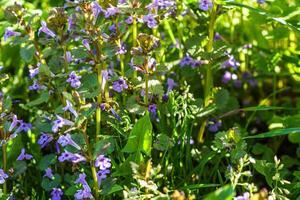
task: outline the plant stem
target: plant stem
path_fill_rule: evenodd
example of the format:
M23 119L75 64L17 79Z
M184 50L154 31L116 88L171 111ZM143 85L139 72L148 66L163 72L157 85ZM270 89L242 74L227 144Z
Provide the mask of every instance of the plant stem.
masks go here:
M100 92L97 98L97 102L96 115L96 141L98 141L98 137L100 136L101 126L101 110L100 105L102 102L102 87L101 89L102 85L102 69L101 71L102 67L101 64L97 64L97 71L98 83L100 87Z
M145 68L145 72L146 70L145 75L145 102L146 106L148 106L148 102L149 86L148 87L149 75L148 62L148 58L146 56L145 60L145 64L144 62Z
M6 144L3 144L2 148L3 164L3 168L4 172L6 172L7 164L7 151ZM6 194L7 192L7 187L6 180L3 184L3 193Z
M205 82L204 93L204 107L208 106L210 102L209 101L211 97L211 91L213 87L213 81L212 70L211 65L207 65L206 68ZM213 49L214 31L214 26L216 21L217 7L217 6L214 2L214 5L210 14L210 19L208 31L208 42L206 47L206 51L210 53ZM204 134L206 124L206 120L204 121L203 121L198 134L198 142L203 144L204 140L203 136Z
M135 47L137 46L137 20L135 14L133 17L132 35L132 41L133 39L132 43L134 48ZM134 69L133 76L133 78L136 78L137 77L137 73Z
M86 132L86 127L87 123L85 123L83 128L83 132L86 145L87 145L87 149L88 157L92 174L94 185L95 195L95 199L97 200L99 195L98 186L97 174L96 169L93 162L92 150L91 147L88 136Z

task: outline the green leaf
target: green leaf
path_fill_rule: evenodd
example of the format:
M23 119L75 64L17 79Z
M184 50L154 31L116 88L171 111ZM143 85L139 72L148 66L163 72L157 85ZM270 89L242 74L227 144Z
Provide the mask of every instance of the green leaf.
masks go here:
M204 200L232 200L234 196L234 190L232 186L228 185L226 186L225 186L221 188L220 188L214 192L209 194L210 195L206 196Z
M56 173L51 181L49 178L43 178L41 185L46 191L49 191L56 187L58 187L60 185L61 179L60 175L57 174Z
M296 134L300 133L300 127L296 127L296 128L279 129L270 131L265 133L262 133L257 135L244 137L243 139L247 139L260 138L268 138L273 137L286 135L291 134L298 133Z
M36 99L26 104L26 105L30 107L34 106L47 102L49 98L49 93L50 92L46 91L42 93L39 98Z
M187 189L192 191L195 190L199 190L197 189L202 188L217 187L221 185L219 184L194 184L186 186L185 186L180 189L185 189L183 190Z
M49 154L45 156L43 156L43 157L40 161L38 165L39 169L42 170L46 170L49 166L50 165L55 163L56 161L56 155L54 154Z
M155 150L156 149L161 151L165 151L174 146L174 141L169 137L165 134L159 134L157 137L157 142L155 142L153 146Z
M88 98L92 98L98 96L98 95L100 92L100 86L99 86L96 74L86 74L82 76L81 80L82 84L80 88L79 89L79 93L83 95L83 97Z
M94 157L95 157L100 154L111 154L114 150L115 146L114 142L115 144L113 137L107 137L109 138L101 139L103 140L97 142L94 147L94 155L93 153Z
M219 107L217 108L221 110L225 108L228 102L229 98L229 93L226 89L222 89L218 91L215 95L215 100L216 106Z
M248 9L250 11L254 12L267 18L277 22L283 25L288 27L293 30L299 34L300 34L300 27L299 27L287 22L283 17L276 17L271 14L266 12L266 11L256 8L254 8L250 6L240 3L231 1L227 1L226 4L227 5L235 6Z
M36 51L33 45L28 45L20 49L20 53L21 57L24 61L28 63L31 62L31 61L33 58L35 51Z
M150 120L149 114L148 113L140 119L138 121L135 125L131 132L128 140L126 145L122 150L123 152L132 153L136 152L140 152L142 151L148 155L150 155L151 151L152 137L152 124Z

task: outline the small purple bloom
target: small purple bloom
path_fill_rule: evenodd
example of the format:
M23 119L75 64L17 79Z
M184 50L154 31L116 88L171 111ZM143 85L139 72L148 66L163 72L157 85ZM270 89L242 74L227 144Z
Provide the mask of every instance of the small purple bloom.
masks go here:
M73 62L72 61L72 55L70 51L67 51L65 57L66 61L69 63Z
M47 23L45 21L41 21L41 23L42 27L38 30L38 34L39 36L41 32L43 32L48 35L54 38L56 36L54 32L50 30L47 26Z
M33 156L29 154L27 154L26 155L25 150L26 149L22 148L21 152L17 159L19 161L24 160L28 160L32 159Z
M203 9L201 10L206 11L213 7L213 5L212 0L200 0L199 5L200 9Z
M265 2L265 0L257 0L257 3L260 4L264 4Z
M41 90L47 88L45 86L40 84L35 80L33 84L34 85L29 86L29 88L28 89L32 91L33 90Z
M108 174L110 173L110 170L106 169L104 170L100 170L97 172L98 186L99 187L100 187L102 180L106 179Z
M235 80L234 81L234 86L237 88L241 88L242 86L242 81L237 79Z
M118 49L116 53L118 55L122 55L126 53L127 52L126 47L124 43L122 43Z
M115 7L111 5L110 5L109 9L108 7L107 10L105 12L105 18L108 18L117 14L121 12L120 11L119 8Z
M35 77L35 76L39 74L39 67L31 69L29 69L29 75L31 79Z
M109 169L111 166L111 160L103 155L100 155L96 158L95 163L95 167L99 167L101 171L102 170Z
M194 60L193 61L193 57L192 59L188 54L186 56L182 58L182 59L179 63L180 67L182 67L187 66L192 64Z
M13 115L12 120L13 120L9 128L9 132L10 132L16 127L19 122L19 120L18 120L16 115Z
M100 105L100 109L103 111L104 111L106 107L105 103L101 103Z
M70 32L74 26L75 24L72 17L68 17L68 25L67 30Z
M64 146L70 145L78 149L79 150L82 148L72 139L70 134L65 134L67 135L61 135L58 140L58 142L61 146L66 147Z
M20 36L21 34L21 33L13 31L9 28L8 27L5 31L4 38L4 40L5 42L8 38L16 36Z
M75 180L76 185L77 184L87 185L86 178L86 174L85 173L81 173L80 175L79 173L79 177Z
M149 4L145 7L150 10L151 9L157 10L160 9L165 9L169 7L172 7L176 5L176 2L173 0L153 0L152 3Z
M151 71L155 71L156 69L156 60L154 58L150 58L148 62L148 67Z
M52 172L52 169L51 168L47 168L45 171L45 173L43 177L48 177L46 178L52 179L54 176Z
M22 121L24 120L19 120L20 125L19 126L15 132L13 133L16 134L17 134L23 131L25 132L29 132L27 131L31 130L32 126L30 123L26 123Z
M157 108L156 104L150 104L148 107L148 111L152 114L156 114L157 110Z
M92 12L93 12L94 19L97 19L98 15L102 12L103 12L103 10L101 6L99 5L97 1L93 1L91 4L92 8Z
M0 184L4 184L6 178L7 180L8 176L4 171L3 169L0 169Z
M130 16L125 20L126 23L130 25L131 24L133 23L133 18L134 17Z
M78 179L74 182L78 184L80 183L81 185L82 183L83 189L77 191L77 193L73 196L77 199L84 199L89 198L87 199L92 199L93 197L91 193L91 190L85 178L86 178L86 177L85 173L80 173Z
M126 82L123 78L121 78L118 80L113 82L113 90L120 93L121 92L126 89L128 89L128 86Z
M61 128L66 125L71 126L75 125L74 124L74 123L68 120L63 118L58 115L57 116L57 121L56 119L53 123L52 130L54 133L58 132L59 128Z
M172 89L177 86L177 84L173 79L169 78L167 80L167 92L172 91L170 90L174 90Z
M226 71L222 77L222 83L227 84L232 78L232 74L228 71Z
M63 108L64 111L70 111L75 117L76 119L78 116L78 115L76 111L73 106L69 100L66 100L66 106L64 107Z
M227 68L232 67L235 71L240 65L240 63L235 59L233 55L229 55L228 61L227 59L224 63L223 63L221 67L223 68Z
M86 160L86 158L81 155L76 153L74 154L65 150L66 151L62 153L58 158L59 162L69 161L74 163L85 162Z
M217 40L221 40L222 38L222 37L219 33L215 33L214 38L215 42Z
M76 88L80 87L81 83L80 80L81 76L76 75L75 71L72 71L69 75L68 80L67 78L67 82L71 84L71 87Z
M41 147L42 148L46 147L53 139L53 136L49 134L43 133L41 133L41 135L39 139L38 138L38 143Z
M250 199L250 195L249 192L246 192L241 196L234 197L234 200L249 200Z
M157 27L157 21L155 19L156 15L152 14L147 14L149 15L145 15L143 18L143 22L146 23L148 24L146 25L150 28L154 28Z
M112 114L118 121L122 121L121 117L117 114L115 110L111 107L110 110Z
M89 40L88 39L84 39L83 41L82 39L82 43L85 48L89 51L91 50L89 43Z
M217 132L221 126L221 121L213 118L214 119L209 119L207 126L208 126L208 130L211 132Z
M121 4L126 4L127 2L127 0L118 0L118 3Z
M62 190L59 188L53 188L51 194L51 200L61 200L61 197L63 194Z

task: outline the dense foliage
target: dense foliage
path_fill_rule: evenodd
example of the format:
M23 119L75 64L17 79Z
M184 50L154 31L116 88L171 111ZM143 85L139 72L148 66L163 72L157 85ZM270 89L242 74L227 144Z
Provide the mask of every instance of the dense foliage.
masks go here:
M234 199L240 200L279 199L300 199L300 129L299 66L300 2L296 0L124 0L97 1L83 0L66 1L44 0L19 1L1 0L0 5L0 73L0 186L0 199L194 199L219 200Z

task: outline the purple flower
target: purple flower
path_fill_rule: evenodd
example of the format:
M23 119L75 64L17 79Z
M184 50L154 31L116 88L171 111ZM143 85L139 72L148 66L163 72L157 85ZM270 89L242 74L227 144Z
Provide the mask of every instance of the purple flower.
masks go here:
M260 4L264 4L265 2L265 0L257 0L257 3Z
M124 43L122 43L118 49L116 53L118 55L122 55L126 53L127 52L126 47Z
M81 83L80 80L81 76L76 75L75 71L72 71L69 75L68 80L67 78L67 82L71 84L71 87L76 88L80 87Z
M38 143L41 147L42 148L46 147L53 139L53 136L49 134L43 133L41 133L41 135L39 139L38 138Z
M65 58L68 63L71 63L72 61L72 55L70 51L66 51L66 53Z
M222 77L222 83L227 84L232 78L232 74L228 71L226 71Z
M62 190L59 188L53 188L51 194L51 200L61 200L61 197L63 194Z
M107 159L104 155L100 155L96 158L95 163L95 167L99 167L101 171L102 170L109 169L111 166L111 161L108 157Z
M88 39L84 39L83 41L82 39L82 43L85 48L89 51L91 50L89 43L89 40Z
M71 112L75 117L76 119L78 116L78 115L76 111L73 107L73 106L69 100L66 100L66 106L64 107L63 108L64 111L68 111L67 110Z
M21 33L13 31L9 28L8 27L5 31L4 37L4 41L5 41L9 38L15 36L20 36L21 34Z
M80 183L81 185L82 183L83 189L77 191L77 193L73 196L77 199L84 199L89 198L87 199L92 199L93 197L91 193L91 190L88 184L85 179L86 177L85 173L80 173L78 179L74 182L78 184Z
M148 107L148 111L152 114L156 114L157 110L157 108L156 104L150 104Z
M234 81L234 86L237 88L241 88L242 86L242 81L237 79L235 80Z
M59 128L61 128L66 125L70 126L74 125L74 123L68 120L63 118L58 115L57 116L57 121L56 119L53 123L52 130L54 133L58 132Z
M40 29L39 27L38 34L39 36L41 32L43 32L48 35L54 38L56 36L55 33L48 28L47 25L45 21L41 21L41 23L42 27Z
M150 58L148 62L148 67L151 71L155 71L156 69L156 60L154 58Z
M81 155L76 153L74 154L65 150L66 151L62 153L58 158L59 162L69 161L74 163L85 162L86 160L86 158Z
M67 135L61 135L58 140L58 142L61 146L66 147L64 146L70 145L78 149L79 150L82 148L74 141L72 139L70 134L65 134Z
M74 26L75 24L72 17L68 17L68 21L67 26L68 24L67 29L69 32L70 32Z
M21 152L17 159L19 161L25 160L29 160L32 159L33 156L29 154L27 154L26 155L25 150L26 149L22 148Z
M235 71L240 65L241 64L237 61L236 60L233 55L229 55L228 61L227 59L224 63L223 63L221 67L223 68L227 68L232 67Z
M10 132L16 127L20 120L18 120L16 115L13 115L12 120L13 120L9 128L9 132Z
M40 84L35 80L33 84L34 85L29 86L29 90L39 90L47 88L45 86Z
M173 79L169 78L167 80L167 90L168 92L172 90L173 90L174 87L178 85L177 84Z
M246 192L241 196L234 197L234 200L249 200L250 199L250 195L249 192Z
M108 18L117 14L120 12L119 8L115 7L111 5L109 6L111 7L107 8L107 10L105 12L105 18Z
M193 61L193 57L192 59L188 54L186 56L182 58L182 59L179 63L180 67L188 66L192 64L194 60Z
M25 132L29 132L27 131L31 130L32 126L30 123L26 123L22 121L24 120L18 120L18 121L20 124L16 131L15 130L14 134L17 134L23 131Z
M93 1L91 4L92 8L92 12L93 12L94 19L97 19L98 15L102 12L103 12L103 10L101 6L99 5L97 1Z
M31 79L35 77L35 76L39 74L39 67L31 69L29 69L29 75Z
M130 16L124 21L128 24L132 24L133 22L133 18L134 17Z
M113 90L120 93L121 92L126 89L128 89L128 86L126 82L123 78L121 78L118 80L113 82Z
M201 10L206 11L213 7L213 5L212 0L200 0L199 5L200 9L203 9Z
M118 0L118 3L121 4L126 4L127 2L127 0Z
M215 32L214 39L215 41L218 40L222 39L222 36L217 32L216 34Z
M117 114L115 110L111 107L110 110L112 114L118 121L122 121L121 117Z
M208 130L211 132L216 132L220 129L218 128L221 127L221 121L216 119L209 119L207 126L208 126Z
M149 4L145 7L150 10L151 9L157 10L160 9L165 9L169 7L172 7L176 5L176 2L173 0L153 0L152 3Z
M74 198L75 196L76 200L85 199L92 199L93 197L91 191L83 189L79 190L78 190L76 194L75 192Z
M146 14L143 18L143 22L148 24L146 25L150 28L155 28L157 25L157 21L155 19L156 15L152 14L148 14L147 16Z
M52 172L52 169L51 168L47 168L45 171L45 173L43 177L48 177L46 178L52 179L54 176Z
M7 180L8 176L4 171L3 169L0 169L0 184L4 184L6 178Z
M100 187L102 180L103 180L107 178L107 174L111 173L110 172L110 170L106 169L104 170L100 170L97 172L98 186L99 187Z

